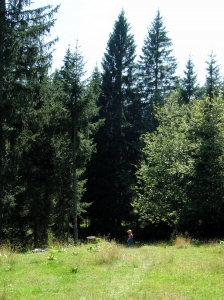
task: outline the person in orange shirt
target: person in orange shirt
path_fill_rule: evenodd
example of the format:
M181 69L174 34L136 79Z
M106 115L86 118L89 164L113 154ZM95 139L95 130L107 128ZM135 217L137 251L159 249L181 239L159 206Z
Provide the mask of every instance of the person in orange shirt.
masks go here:
M132 246L133 244L133 235L132 230L129 229L127 232L128 234L128 241L127 239L128 246Z

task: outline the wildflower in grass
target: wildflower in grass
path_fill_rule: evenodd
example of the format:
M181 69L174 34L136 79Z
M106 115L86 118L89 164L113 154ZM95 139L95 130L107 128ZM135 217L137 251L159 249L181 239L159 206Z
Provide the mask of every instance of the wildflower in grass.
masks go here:
M223 246L224 246L224 241L220 240L220 245Z
M6 258L7 258L7 255L5 253L4 255L0 253L0 257L3 256Z

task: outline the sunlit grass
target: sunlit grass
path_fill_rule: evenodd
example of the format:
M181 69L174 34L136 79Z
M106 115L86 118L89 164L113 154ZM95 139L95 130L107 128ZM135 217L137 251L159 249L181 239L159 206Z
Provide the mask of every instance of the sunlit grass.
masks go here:
M101 299L126 299L130 300L147 299L175 300L190 299L224 299L224 247L218 243L206 244L195 246L187 240L177 237L171 246L167 244L153 245L145 245L141 247L126 247L112 243L100 241L96 244L83 245L76 247L55 247L44 253L33 253L29 252L25 254L11 253L6 249L0 248L0 300L33 299L78 299L82 300Z

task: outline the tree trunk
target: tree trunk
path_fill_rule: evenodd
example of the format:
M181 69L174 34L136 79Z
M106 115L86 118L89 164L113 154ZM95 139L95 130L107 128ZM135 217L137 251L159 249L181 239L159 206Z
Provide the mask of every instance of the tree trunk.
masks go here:
M2 239L2 226L3 206L3 155L4 151L3 126L3 79L4 65L3 67L4 61L4 54L3 56L4 48L4 39L5 9L5 0L0 0L0 242Z
M34 219L34 229L33 227L34 231L34 248L37 248L38 246L38 221L36 216Z
M0 108L2 109L3 103L3 73L4 69L3 65L4 61L4 54L3 56L4 48L4 38L5 12L5 0L0 0ZM1 113L2 110L0 112ZM2 119L1 120L2 122Z
M72 148L73 156L73 171L72 169L73 175L73 219L74 217L73 224L73 233L74 243L77 244L78 242L78 233L77 214L77 176L76 167L77 169L76 162L76 155L77 147L76 143L77 135L76 122L74 122L73 135L73 150Z

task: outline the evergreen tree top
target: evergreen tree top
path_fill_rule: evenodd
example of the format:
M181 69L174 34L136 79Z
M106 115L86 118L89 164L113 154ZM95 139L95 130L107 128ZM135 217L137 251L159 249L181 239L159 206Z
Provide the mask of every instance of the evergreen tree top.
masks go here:
M220 65L217 63L216 56L213 52L212 50L209 56L209 60L205 62L207 63L206 72L207 70L205 86L207 95L210 99L214 97L214 96L218 96L218 95L221 90L221 82L220 69Z
M106 49L107 51L104 55L104 57L102 63L103 69L107 69L106 68L107 63L114 64L114 62L117 62L116 68L120 68L118 64L123 64L126 62L129 66L129 62L134 60L136 56L135 49L136 51L136 46L135 44L134 37L130 32L130 25L126 19L124 10L122 9L120 14L118 15L118 19L116 20L113 28L113 32L110 34Z
M164 21L162 16L161 15L160 10L158 10L156 15L151 25L148 29L148 34L144 42L148 44L149 41L151 41L152 45L155 45L155 50L158 50L158 45L160 48L163 47L168 48L172 46L172 41L167 35L166 26L164 25Z
M183 89L183 99L185 103L189 103L190 100L195 93L198 88L197 79L197 75L194 70L194 64L191 57L190 55L185 66L186 68L184 71L184 76L181 80L181 85Z

